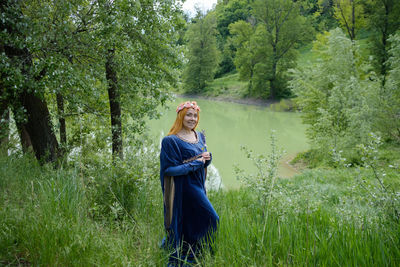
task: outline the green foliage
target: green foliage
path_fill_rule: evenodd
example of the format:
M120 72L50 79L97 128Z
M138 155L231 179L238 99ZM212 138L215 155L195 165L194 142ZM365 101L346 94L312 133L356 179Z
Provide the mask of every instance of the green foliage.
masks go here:
M272 192L275 188L275 183L277 178L277 174L279 162L282 157L283 152L278 149L276 143L276 138L274 130L270 137L271 152L269 156L261 155L253 155L252 151L245 147L242 147L242 149L249 159L253 162L257 169L257 173L254 175L249 175L245 174L243 170L236 168L235 172L239 180L243 181L246 186L250 188L260 200L260 205L265 209L269 208Z
M396 222L400 222L400 192L396 192L395 188L386 182L387 178L387 173L391 176L393 175L392 179L397 177L390 172L386 172L385 169L379 166L378 155L378 151L382 143L381 138L374 134L370 134L370 139L368 143L359 145L358 148L360 152L363 165L366 169L371 169L372 174L375 179L375 183L368 183L359 169L360 174L358 178L360 184L371 198L370 200L373 205L381 209L387 220L393 220ZM388 165L391 168L399 169L399 166Z
M260 44L256 38L255 30L250 23L243 21L239 21L229 25L230 32L233 36L232 41L235 46L237 50L236 56L234 61L239 74L240 79L245 81L249 81L249 95L257 95L255 94L251 94L253 88L252 84L253 80L252 80L255 70L256 64L262 64L262 60L266 61L265 55L268 54L261 49L264 47L260 47ZM260 30L263 28L259 28Z
M243 21L239 21L230 25L230 30L233 37L233 44L236 46L237 52L235 59L235 64L240 74L242 79L249 80L249 95L258 97L271 98L286 96L290 94L285 84L287 80L286 72L288 68L293 67L295 63L296 55L295 46L310 38L311 28L307 23L306 19L300 15L299 4L292 1L281 0L279 1L268 1L260 0L254 2L252 12L256 20L253 24Z
M40 265L63 266L111 265L123 266L147 264L154 266L162 266L168 257L164 252L158 249L157 244L162 235L162 206L158 175L158 168L154 151L140 149L116 169L100 161L82 164L76 161L76 166L64 166L56 171L52 166L39 166L33 158L26 156L20 158L12 156L0 158L1 173L0 180L0 259L0 265Z
M184 87L187 92L198 93L202 92L208 82L212 81L219 61L218 58L219 56L216 43L216 28L215 13L210 13L205 16L198 12L196 19L189 27L187 33L188 42L187 61L186 67L183 74Z
M139 145L136 156L133 152L125 165L120 165L120 169L113 169L106 163L96 162L66 166L57 170L49 166L39 166L33 157L0 156L0 265L33 265L72 266L95 265L138 266L165 266L169 255L157 246L163 235L162 195L158 177L155 151L142 149ZM372 199L367 191L353 177L362 177L366 186L375 184L376 179L370 169L343 168L331 170L310 170L290 179L275 179L274 190L268 190L270 199L267 218L255 191L245 187L231 191L209 191L209 197L221 219L214 247L214 253L205 252L199 259L198 266L254 266L290 264L296 266L307 264L329 266L334 262L339 265L398 266L400 257L397 237L400 233L398 222L388 219L388 213ZM397 192L400 188L398 167L385 167L384 182ZM135 194L136 199L126 193ZM122 177L120 181L116 180L116 176Z
M244 0L233 0L226 3L221 1L217 4L216 8L217 20L217 29L221 36L226 39L230 34L229 29L229 25L237 21L241 20L245 21L250 15L251 6L250 6L248 1Z
M330 160L331 159L326 157L325 152L318 149L310 149L308 150L297 154L293 160L292 159L291 164L306 166L311 169L318 167L329 166Z
M115 50L115 62L118 81L118 89L121 96L122 118L123 122L130 121L129 127L123 124L123 133L133 138L135 134L143 132L146 117L157 117L156 107L166 102L168 89L175 87L178 74L175 69L180 63L178 55L180 50L175 47L177 32L183 24L179 5L176 1L158 2L144 0L140 1L121 0L96 2L83 0L70 1L14 1L9 5L5 5L2 14L4 20L15 26L19 31L1 30L0 68L2 89L1 100L8 102L9 106L16 106L13 114L17 119L25 117L25 111L17 105L15 97L25 87L30 88L49 103L50 111L56 127L59 117L66 117L69 149L73 148L82 132L96 133L95 136L105 141L108 134L102 131L109 123L109 109L105 71L106 57L110 49ZM32 67L29 71L22 68L27 64L22 64L4 54L3 47L18 47L29 52L32 57ZM58 111L55 94L60 94L64 99L64 111ZM100 125L101 129L97 134L96 127Z
M233 266L240 266L287 265L300 266L313 264L324 266L329 266L334 262L338 265L380 265L397 266L399 253L397 239L392 237L398 235L398 223L386 219L386 211L372 204L369 197L355 179L359 174L357 170L351 169L337 169L335 170L319 170L307 171L290 179L277 179L272 193L267 218L259 204L256 191L249 188L242 188L236 191L218 192L212 198L213 204L221 218L218 235L215 246L216 250L214 255L207 258L202 264L206 266ZM369 183L375 179L368 170L360 170ZM392 179L398 179L398 173ZM264 233L264 224L268 225Z
M314 14L315 19L318 23L316 29L320 32L327 31L334 28L338 26L337 21L334 17L333 1L329 0L319 0L317 1L318 9Z
M313 26L318 32L326 31L338 26L335 18L334 17L333 0L300 0L300 10L301 14L307 18Z
M339 28L320 36L314 44L314 52L320 54L320 61L302 69L292 70L291 88L298 96L298 102L301 109L304 122L310 126L307 131L308 136L316 147L324 151L328 155L334 151L351 150L355 145L366 141L369 133L373 128L372 118L376 112L376 100L378 96L379 81L374 76L367 64L363 64L359 61L357 45L347 38Z
M387 64L391 69L388 74L387 81L384 88L380 92L378 105L379 105L377 124L379 129L381 129L384 136L388 138L393 139L398 142L400 141L400 89L399 91L400 83L400 34L396 34L389 39L392 44L389 53L389 58Z
M159 166L155 161L158 157L158 152L154 145L147 141L143 141L143 143L131 146L127 152L124 161L119 161L113 164L105 164L98 161L94 161L85 163L85 176L89 177L88 184L87 197L91 207L89 211L92 217L98 219L131 220L134 224L140 214L154 208L147 204L158 200L151 195L146 196L147 192L145 190L154 189L158 186L157 179L159 172ZM98 173L102 173L102 176L98 177ZM158 212L154 209L153 212Z
M277 103L273 103L270 105L270 109L274 111L282 112L285 111L295 111L299 108L295 105L297 104L291 99L282 99Z
M249 81L248 96L263 97L268 97L268 79L270 70L268 64L265 63L269 61L269 56L271 52L269 47L263 46L263 40L267 36L263 27L258 27L254 28L249 22L239 21L229 26L231 34L233 35L232 39L233 43L237 49L237 51L234 62L239 73L240 80Z
M249 1L243 0L234 0L226 2L222 1L218 2L215 9L217 22L216 28L219 34L217 37L219 50L221 51L222 58L215 77L219 77L224 74L232 71L235 69L234 60L236 51L230 40L231 34L229 30L229 25L236 22L241 20L246 21L250 16L251 5L250 5Z
M366 28L370 34L369 38L369 44L370 52L373 57L373 63L377 73L381 75L382 83L384 87L390 67L385 64L389 57L390 42L389 39L390 35L395 34L400 25L400 20L398 15L400 11L400 2L395 0L364 0L363 5L366 16Z
M364 9L362 4L362 0L333 0L334 16L338 21L343 30L346 31L351 40L355 40L357 34L360 29L365 26Z

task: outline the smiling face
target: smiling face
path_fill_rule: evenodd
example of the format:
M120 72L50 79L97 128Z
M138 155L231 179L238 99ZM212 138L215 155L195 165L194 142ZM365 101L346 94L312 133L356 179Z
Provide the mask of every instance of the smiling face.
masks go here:
M186 113L186 114L183 119L183 128L187 129L185 130L190 130L194 129L197 123L198 119L198 114L196 110L192 108L189 108Z

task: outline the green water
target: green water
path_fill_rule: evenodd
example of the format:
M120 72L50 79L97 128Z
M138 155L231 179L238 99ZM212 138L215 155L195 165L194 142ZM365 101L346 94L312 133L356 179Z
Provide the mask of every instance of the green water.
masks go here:
M256 106L200 99L190 99L197 101L201 109L200 116L200 120L197 130L205 130L206 138L208 149L213 154L213 164L222 181L224 187L230 189L239 187L240 183L237 179L232 166L237 165L248 173L252 173L256 170L251 161L246 158L240 147L243 145L251 149L256 153L262 153L267 155L270 151L270 134L272 130L276 130L277 143L279 147L286 151L279 167L279 175L282 177L289 177L295 174L296 170L287 163L296 153L309 149L305 134L306 127L301 122L300 114L289 112L274 112L265 107ZM149 122L151 133L160 137L167 134L176 117L175 109L178 104L189 99L176 98L177 99L167 105L171 108L163 111L163 116L157 120L153 120Z

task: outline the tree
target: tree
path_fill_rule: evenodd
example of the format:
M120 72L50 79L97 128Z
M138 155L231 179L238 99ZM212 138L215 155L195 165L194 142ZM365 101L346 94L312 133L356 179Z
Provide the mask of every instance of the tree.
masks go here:
M235 64L239 72L239 78L242 80L249 80L249 95L259 97L263 97L268 96L268 92L265 87L268 82L268 73L271 71L268 68L269 56L271 52L268 47L263 45L266 34L263 27L254 27L249 23L243 21L239 21L230 25L229 28L232 35L232 41L237 49L237 52L235 58Z
M252 37L254 33L254 30L251 24L244 21L239 21L229 25L229 29L232 36L232 41L237 50L235 60L235 64L239 72L240 79L245 80L249 80L253 77L255 62L255 58L253 54L255 51L252 45Z
M388 72L388 77L384 89L380 91L378 102L379 112L376 121L381 132L387 137L400 143L400 72L400 34L398 33L389 38L388 41L392 44L388 52L389 57L387 63L390 68Z
M3 79L1 76L0 83L0 113L0 149L1 147L5 147L8 145L9 133L9 123L10 117L9 110L5 88L3 84ZM0 47L0 53L3 54L4 52L4 47Z
M173 1L168 3L144 0L139 2L126 0L119 1L105 1L108 7L103 10L104 14L100 18L100 42L101 46L97 53L105 59L105 69L110 107L113 156L123 157L123 108L131 111L125 116L133 118L139 128L133 129L133 132L141 131L143 127L145 116L152 113L158 104L165 102L166 98L165 90L175 83L176 79L174 68L179 64L175 50L175 35L181 26L180 14L177 4Z
M251 87L256 86L252 91L263 92L261 95L273 98L281 97L289 94L285 85L286 79L286 71L295 64L296 53L295 49L297 45L309 39L312 31L305 18L300 15L299 4L289 0L278 0L274 1L260 0L256 0L252 10L257 23L254 32L254 41L257 47L257 51L250 52L254 55L253 64L247 66L253 66L256 74L248 76L251 81ZM236 59L237 67L243 71L248 67L240 66L241 61ZM241 54L240 49L248 49L245 45L238 49L237 54ZM246 71L252 73L251 68Z
M372 34L370 38L371 40L371 51L374 57L374 65L378 73L381 75L382 87L385 86L386 81L389 70L386 63L389 57L388 51L390 47L389 37L399 29L400 23L400 19L398 15L400 11L400 2L395 0L364 0L363 5L367 19L366 20L367 27Z
M187 33L188 43L187 50L187 63L183 75L184 87L189 92L200 93L206 86L207 82L211 81L214 77L215 72L219 62L218 58L219 56L216 44L215 14L213 12L209 13L205 16L199 12L198 12L194 22L189 27Z
M376 101L378 97L379 80L371 71L371 67L361 62L358 47L338 28L318 37L313 47L313 51L319 55L321 61L302 69L291 70L292 78L290 85L293 91L298 97L298 102L302 110L303 122L309 125L307 133L314 146L328 154L327 152L345 150L349 152L358 144L366 141L370 132L376 130L372 118L376 118Z
M9 120L10 116L9 115L9 110L6 101L2 101L4 100L0 101L0 147L5 146L7 146L9 137Z
M48 128L38 123L40 136L50 136L43 131L53 131L50 122L51 117L58 119L60 126L60 140L67 139L69 146L86 146L89 139L81 135L90 135L95 146L101 143L108 145L107 138L99 128L104 127L104 120L112 117L107 103L108 81L117 77L118 93L120 97L120 115L116 115L122 122L131 121L126 133L132 136L143 131L146 116L157 116L155 109L159 104L163 104L167 98L166 90L176 83L177 73L174 68L179 64L178 55L179 51L175 49L175 33L182 23L178 4L174 1L156 1L144 0L92 1L84 0L62 1L10 1L12 4L1 6L5 8L5 20L10 25L16 25L14 30L1 31L2 42L0 49L7 52L1 54L1 83L6 89L0 99L6 99L7 106L12 108L14 116L24 123L24 117L30 119L30 111L20 99L19 93L32 94L41 101L30 105L34 109L47 107L47 114L40 116L48 122ZM25 54L14 56L7 51L8 47L22 47ZM106 62L113 67L113 75L106 75ZM27 64L21 64L22 59L30 58ZM23 97L25 101L32 101L33 97ZM109 9L110 3L115 12L111 14ZM65 128L69 125L68 136ZM35 141L31 140L35 150ZM32 135L25 126L32 140ZM115 48L113 54L108 52ZM38 143L45 144L43 139ZM57 141L53 132L53 140ZM16 3L21 3L23 9Z
M108 82L108 92L110 109L111 121L112 143L112 149L113 159L117 156L121 159L123 159L122 129L121 114L120 96L118 86L117 74L115 68L114 58L115 54L115 50L111 48L108 52L107 59L105 65L106 74L106 78Z
M217 37L217 42L218 48L222 55L220 64L217 71L216 76L217 77L229 72L233 71L235 68L234 62L235 54L235 47L231 44L230 39L231 35L229 29L229 25L236 22L241 20L246 21L250 16L250 12L251 8L250 1L246 0L232 0L225 3L222 1L217 4L215 10L217 23L216 28L219 34Z
M310 20L314 27L318 32L327 31L338 26L338 24L334 16L333 0L300 0L300 11L302 15L306 17Z
M360 0L334 0L334 10L335 10L334 14L342 28L346 31L349 36L351 40L355 40L357 32L365 25L364 14L363 7Z
M22 7L19 2L13 1L2 1L0 10L5 16L1 24L1 45L3 53L1 55L2 66L1 71L1 83L4 87L5 92L3 98L7 104L13 108L14 114L23 114L24 116L17 116L16 119L22 128L26 129L37 159L43 162L53 161L57 160L59 153L58 143L52 128L50 114L45 100L41 94L40 87L43 78L46 72L46 68L41 67L34 63L32 53L29 46L24 41L29 35L29 19L22 12ZM22 143L24 146L24 141L22 138Z

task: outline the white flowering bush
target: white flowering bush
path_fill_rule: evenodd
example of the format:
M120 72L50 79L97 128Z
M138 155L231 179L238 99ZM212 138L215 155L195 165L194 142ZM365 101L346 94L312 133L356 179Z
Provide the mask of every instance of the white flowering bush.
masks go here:
M374 179L373 181L365 179L365 173L362 173L358 167L359 173L357 178L360 186L364 189L369 198L370 204L382 210L384 215L399 222L400 216L400 192L398 192L387 183L386 182L388 175L384 168L380 167L378 160L379 147L383 144L381 137L373 133L370 133L370 141L366 144L362 144L358 146L361 155L361 159L365 168L370 170ZM394 168L394 165L389 165L388 168Z
M275 189L279 162L283 155L283 151L277 147L276 140L275 131L272 131L270 137L271 153L267 156L262 154L258 155L254 155L253 151L244 146L241 147L242 151L244 151L248 159L249 159L253 162L257 169L257 172L254 174L245 174L244 171L236 167L235 170L238 179L251 189L259 199L264 211L267 208L268 204L271 200L272 193Z

